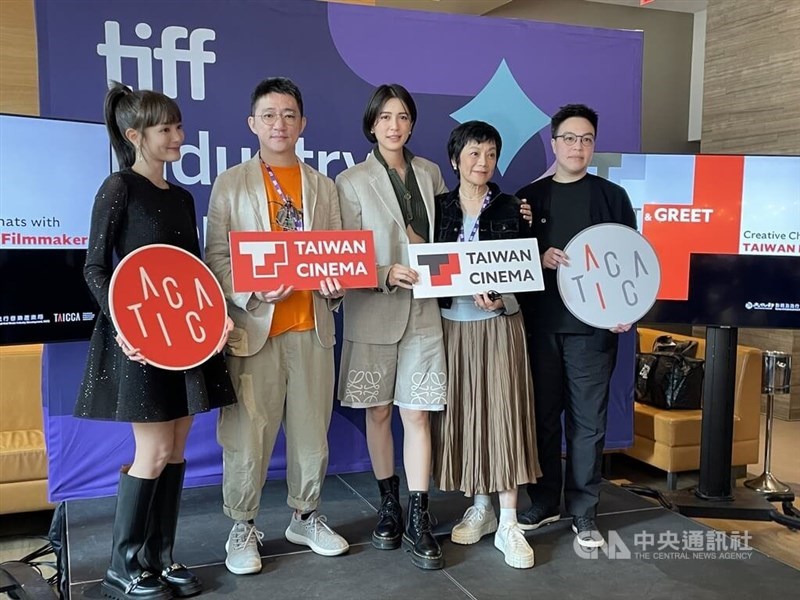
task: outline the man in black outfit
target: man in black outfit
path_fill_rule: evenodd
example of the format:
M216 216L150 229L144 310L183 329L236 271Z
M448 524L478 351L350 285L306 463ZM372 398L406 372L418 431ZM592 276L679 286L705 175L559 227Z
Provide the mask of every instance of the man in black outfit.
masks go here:
M560 520L561 489L563 484L566 510L573 520L572 527L581 546L592 549L605 543L595 523L601 477L601 463L605 437L610 378L615 364L617 348L617 334L628 330L631 325L620 325L610 330L597 329L578 321L566 308L558 292L555 269L570 262L563 249L580 230L599 223L617 223L636 228L636 217L625 189L586 171L592 159L598 120L597 113L585 105L571 104L561 108L551 119L552 146L557 162L556 172L521 189L516 195L530 202L533 214L532 227L540 249L546 249L541 257L546 290L528 295L521 302L529 339L528 346L534 385L537 445L543 477L527 488L533 507L518 516L519 525L527 531ZM562 412L564 412L567 450L565 478L561 468Z

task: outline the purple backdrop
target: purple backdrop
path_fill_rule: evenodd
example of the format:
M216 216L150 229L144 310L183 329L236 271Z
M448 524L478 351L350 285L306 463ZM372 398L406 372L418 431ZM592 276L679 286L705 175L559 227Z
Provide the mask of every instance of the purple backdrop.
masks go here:
M457 16L296 0L261 2L196 0L190 4L177 0L148 3L137 0L36 0L41 116L102 121L102 102L108 78L117 78L134 87L159 89L176 98L183 112L186 139L181 161L168 166L168 177L194 193L199 218L205 217L211 184L218 173L251 156L257 144L246 123L251 89L264 77L281 75L293 78L303 91L308 125L296 149L304 161L330 176L363 159L370 148L360 129L361 114L374 85L385 82L402 82L413 94L420 114L410 146L413 152L439 162L449 185L456 183L446 161L446 139L456 123L471 119L487 120L498 128L505 142L495 181L511 192L544 173L552 163L548 115L567 102L586 102L601 113L597 151L639 151L641 100L642 33L480 17ZM73 419L71 415L88 347L84 342L45 346L43 384L52 501L114 493L119 465L132 459L132 442L129 425ZM607 448L623 448L632 445L633 335L626 335L622 344L612 388ZM363 414L336 406L331 427L331 472L359 471L370 468L363 433ZM187 485L211 484L220 481L220 453L214 434L215 413L198 417L189 441ZM281 438L269 473L282 476L286 460ZM477 51L469 40L485 40Z

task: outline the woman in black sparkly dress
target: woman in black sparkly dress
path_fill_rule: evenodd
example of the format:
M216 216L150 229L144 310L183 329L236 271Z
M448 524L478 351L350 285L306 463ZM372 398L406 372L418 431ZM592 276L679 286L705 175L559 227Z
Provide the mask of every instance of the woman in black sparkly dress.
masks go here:
M75 410L76 417L131 422L135 441L135 456L132 464L120 474L114 525L111 563L101 586L103 595L120 600L144 598L154 600L194 595L202 590L199 580L184 566L173 561L172 554L185 467L184 450L193 415L237 401L221 354L216 355L200 366L183 371L167 371L148 364L138 350L127 346L116 333L109 313L109 285L114 267L113 254L120 259L140 247L154 243L174 245L200 257L193 198L187 191L167 182L163 176L165 162L178 161L184 136L180 110L174 101L157 91L135 91L115 82L104 99L106 127L121 169L104 180L93 206L85 278L101 309L92 336L86 368Z

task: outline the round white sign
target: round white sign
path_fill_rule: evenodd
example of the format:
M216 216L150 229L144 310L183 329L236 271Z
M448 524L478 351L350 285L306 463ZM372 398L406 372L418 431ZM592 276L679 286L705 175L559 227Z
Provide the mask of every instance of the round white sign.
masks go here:
M606 329L622 324L633 324L646 314L655 302L660 284L661 274L658 258L650 243L634 229L620 224L598 224L585 229L572 238L564 250L569 260L569 266L559 266L557 274L558 289L565 306L579 320L594 327Z

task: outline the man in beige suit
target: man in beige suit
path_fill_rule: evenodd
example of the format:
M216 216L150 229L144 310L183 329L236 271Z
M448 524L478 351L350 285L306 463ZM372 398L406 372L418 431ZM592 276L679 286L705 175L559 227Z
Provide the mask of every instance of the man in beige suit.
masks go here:
M341 360L338 397L344 406L366 409L366 436L372 465L382 499L377 524L372 533L372 544L376 549L389 550L405 545L410 551L413 564L422 569L441 569L444 563L441 547L431 532L428 505L431 453L429 412L444 410L447 382L441 319L436 299L414 299L411 290L419 275L408 266L408 244L433 241L434 195L447 191L439 168L430 161L414 156L405 146L416 120L416 105L407 90L398 84L383 84L374 91L363 116L362 130L374 147L366 160L340 174L336 181L345 229L373 230L379 281L377 290L349 290L344 309L344 341ZM399 479L394 473L394 451L391 427L392 405L398 406L404 430L403 460L409 490L408 519L404 527L399 498Z
M319 555L332 556L346 552L350 546L316 513L328 462L327 434L331 416L334 380L334 324L331 310L337 307L343 293L336 279L321 280L319 292L294 291L291 287L256 293L233 292L228 235L230 231L309 230L340 230L341 222L337 192L332 181L296 158L295 145L305 126L302 97L296 85L286 78L272 78L262 81L253 92L248 125L259 141L259 155L218 175L210 199L206 244L206 261L222 285L235 326L229 338L227 364L240 402L220 412L217 434L223 449L223 511L235 521L226 544L226 567L235 574L258 573L262 567L257 543L263 535L254 524L277 432L283 422L287 443L287 468L288 504L295 510L285 534L288 541L308 546Z

